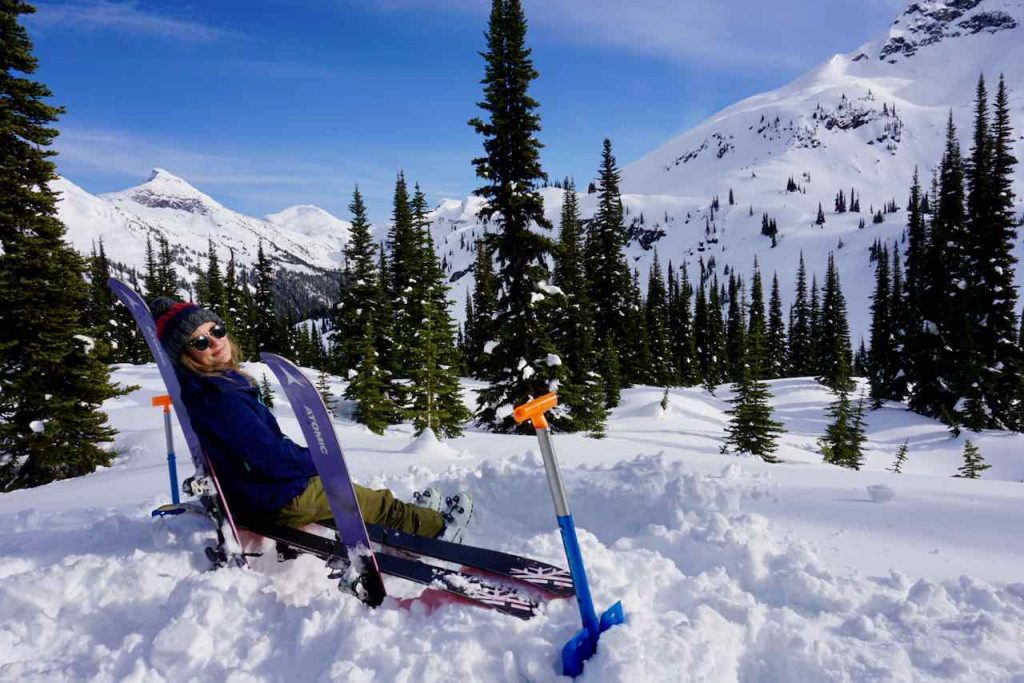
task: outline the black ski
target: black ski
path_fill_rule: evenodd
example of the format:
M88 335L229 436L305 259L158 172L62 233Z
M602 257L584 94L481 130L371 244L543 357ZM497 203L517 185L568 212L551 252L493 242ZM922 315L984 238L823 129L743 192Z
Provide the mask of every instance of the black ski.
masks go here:
M372 524L366 526L370 540L382 546L475 569L512 581L525 584L552 597L575 597L575 592L569 571L547 563L508 553L423 537ZM330 528L335 528L330 520L321 523Z
M538 602L519 592L515 587L490 582L480 577L463 573L456 570L433 566L416 560L393 555L377 554L376 560L381 573L421 584L433 590L443 592L455 600L467 602L523 619L529 619L537 614ZM347 562L347 556L339 542L296 528L270 523L243 522L239 528L287 545L301 552L315 555L327 561L330 566L340 572L344 572Z

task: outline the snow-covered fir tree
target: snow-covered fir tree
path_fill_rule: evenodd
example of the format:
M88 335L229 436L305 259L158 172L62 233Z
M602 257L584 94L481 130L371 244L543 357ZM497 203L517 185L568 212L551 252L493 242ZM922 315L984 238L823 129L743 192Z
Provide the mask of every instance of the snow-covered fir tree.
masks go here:
M829 407L826 413L832 420L826 429L825 435L818 441L825 462L853 469L859 470L863 462L862 446L866 438L864 432L864 402L862 397L855 401L851 400L846 387L836 390L837 399Z
M56 197L49 184L57 178L51 146L58 132L53 126L63 110L46 102L52 94L44 84L31 78L37 66L31 41L20 20L33 9L23 3L0 4L0 100L4 114L0 118L0 322L0 492L90 473L98 466L109 464L114 453L104 448L116 435L100 406L105 400L128 392L111 384L109 369L95 349L89 324L83 317L90 303L85 261L65 242L66 226L57 218Z
M410 341L408 365L410 381L403 417L412 420L417 436L428 429L441 439L462 435L464 423L473 416L464 405L458 372L459 362L455 341L455 326L449 311L448 288L429 228L426 198L417 184L411 204L413 231L419 246L419 270L413 275L411 295L417 299L416 311L422 318Z
M556 347L561 350L564 366L564 378L559 390L560 402L565 414L557 413L551 417L555 428L570 431L587 431L593 436L603 435L607 416L605 387L598 370L600 360L594 323L593 307L590 302L584 264L582 228L574 182L567 178L564 184L564 198L561 215L560 234L552 283L561 290L562 304L551 322L552 336Z
M545 289L550 279L547 260L554 246L548 236L532 228L550 229L537 186L547 179L540 162L540 120L536 110L539 104L528 93L530 83L537 75L526 40L526 21L520 0L493 0L488 28L483 101L479 103L488 119L474 118L470 123L484 139L484 156L474 159L477 175L485 183L474 192L485 200L479 216L494 223L497 230L485 237L496 261L497 296L490 347L483 373L488 385L478 393L478 423L500 433L517 429L511 414L514 407L548 391L559 367L540 306L550 296Z

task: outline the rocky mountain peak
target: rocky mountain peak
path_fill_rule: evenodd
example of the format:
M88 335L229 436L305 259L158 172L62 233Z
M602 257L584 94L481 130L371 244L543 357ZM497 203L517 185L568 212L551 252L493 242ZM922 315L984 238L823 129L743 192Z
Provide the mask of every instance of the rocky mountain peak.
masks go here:
M943 41L977 34L982 32L993 33L1017 29L1024 23L1024 0L936 0L929 2L913 2L894 23L887 39L882 43L878 56L880 60L896 63L902 59L913 57L921 49Z
M140 185L123 191L104 195L115 201L130 201L143 206L155 209L170 209L198 215L209 215L222 206L214 200L200 191L183 179L161 168L154 168L146 182Z

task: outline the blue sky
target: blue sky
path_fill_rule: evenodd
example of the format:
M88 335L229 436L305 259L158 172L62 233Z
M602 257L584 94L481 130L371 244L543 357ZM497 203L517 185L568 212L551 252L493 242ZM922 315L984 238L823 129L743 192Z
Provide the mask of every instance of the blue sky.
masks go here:
M477 184L470 161L481 152L481 141L465 122L477 114L489 0L229 0L170 2L93 0L39 0L38 13L26 21L40 64L37 74L67 109L58 141L60 172L92 193L116 190L144 181L154 166L178 174L231 208L257 216L297 204L316 204L345 219L353 185L359 183L375 221L386 221L396 172L419 182L431 201L465 197ZM636 159L725 106L757 92L778 87L837 52L847 52L880 35L906 4L895 0L524 0L535 66L541 75L530 91L540 103L544 167L553 179L572 174L582 186L596 173L602 138L610 137L620 166Z

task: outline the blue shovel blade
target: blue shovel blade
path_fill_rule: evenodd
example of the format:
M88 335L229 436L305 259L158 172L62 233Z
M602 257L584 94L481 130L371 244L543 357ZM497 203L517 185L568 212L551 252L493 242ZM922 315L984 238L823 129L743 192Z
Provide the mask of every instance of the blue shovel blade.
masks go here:
M583 672L584 664L596 651L600 633L593 634L585 628L577 632L575 636L567 642L562 651L562 674L575 678ZM616 602L600 616L600 632L604 632L613 626L624 622L624 612L621 602Z

